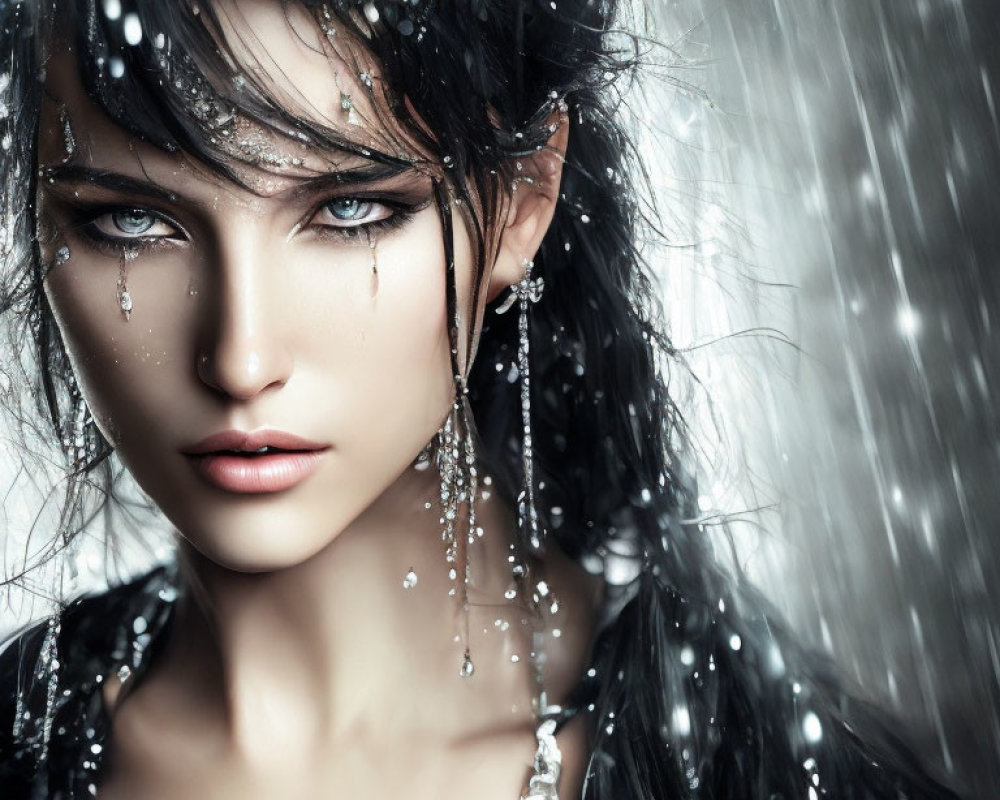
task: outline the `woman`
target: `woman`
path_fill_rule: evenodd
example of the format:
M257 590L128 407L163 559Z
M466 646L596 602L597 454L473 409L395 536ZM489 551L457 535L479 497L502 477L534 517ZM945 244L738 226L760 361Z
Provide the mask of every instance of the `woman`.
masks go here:
M665 389L666 341L636 245L640 221L629 144L613 114L615 76L630 69L613 28L614 3L549 2L81 2L4 5L12 128L4 155L8 313L22 312L38 347L37 391L73 464L64 535L87 510L82 486L108 474L111 447L179 532L176 562L102 596L83 599L6 647L0 668L7 692L0 730L6 796L118 798L377 795L566 798L950 797L866 709L793 645L759 598L722 575L698 526L685 524L692 494L677 454L683 431Z

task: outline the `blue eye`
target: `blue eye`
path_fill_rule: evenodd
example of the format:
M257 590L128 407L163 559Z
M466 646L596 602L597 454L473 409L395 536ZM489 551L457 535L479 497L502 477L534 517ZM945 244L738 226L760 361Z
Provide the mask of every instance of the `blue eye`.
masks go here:
M181 234L177 226L170 222L161 215L148 209L124 207L106 210L91 217L85 225L93 238L114 242L125 242L134 243L175 238Z
M124 235L131 236L140 236L147 233L155 226L158 221L157 217L140 209L128 209L114 212L110 215L113 226Z
M347 223L358 224L368 220L377 204L373 202L356 198L338 198L327 203L326 208L334 220Z

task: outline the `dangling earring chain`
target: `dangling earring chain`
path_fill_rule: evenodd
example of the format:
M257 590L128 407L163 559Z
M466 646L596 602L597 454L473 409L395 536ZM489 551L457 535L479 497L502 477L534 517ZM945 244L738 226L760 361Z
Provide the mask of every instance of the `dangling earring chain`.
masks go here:
M544 288L544 278L532 278L534 262L526 257L522 262L524 273L522 280L512 287L510 295L495 312L502 315L518 302L519 307L517 365L520 381L523 441L522 450L523 489L519 497L518 508L519 524L531 547L538 552L542 544L535 501L533 464L533 441L530 408L530 342L528 320L529 304L537 303L541 299ZM549 706L544 686L544 635L537 629L532 638L532 660L535 672L536 692L536 713L541 719L536 734L538 745L533 765L533 774L530 778L523 800L558 800L558 785L560 777L562 756L555 738L556 721L547 715L559 709ZM538 614L542 615L542 603L548 602L554 614L557 607L556 601L544 581L539 581L530 598Z
M532 279L533 261L525 257L522 262L525 271L523 279L511 288L511 294L495 312L501 315L511 308L516 300L519 305L519 319L518 323L519 341L517 354L520 383L523 435L522 462L524 484L518 506L520 524L532 548L538 550L542 545L535 503L533 469L533 446L530 409L530 365L529 358L530 342L528 324L528 303L536 303L541 299L544 288L544 278Z

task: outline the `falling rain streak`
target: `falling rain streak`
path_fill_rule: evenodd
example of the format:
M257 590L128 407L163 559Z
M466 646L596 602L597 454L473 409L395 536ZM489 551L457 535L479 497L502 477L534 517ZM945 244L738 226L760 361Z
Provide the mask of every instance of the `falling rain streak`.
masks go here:
M669 81L646 85L639 145L649 154L670 246L653 251L662 276L671 335L702 384L680 399L698 433L702 521L708 530L725 528L735 540L740 561L809 641L830 653L866 694L894 710L921 751L975 797L993 796L1000 780L1000 541L993 534L1000 519L996 476L1000 465L1000 410L992 397L1000 379L1000 345L992 327L1000 308L1000 193L1000 142L995 95L1000 76L1000 7L989 0L899 3L847 0L803 4L789 0L683 0L657 7L658 38L674 47L663 70ZM810 741L823 735L818 718L805 713L802 732Z

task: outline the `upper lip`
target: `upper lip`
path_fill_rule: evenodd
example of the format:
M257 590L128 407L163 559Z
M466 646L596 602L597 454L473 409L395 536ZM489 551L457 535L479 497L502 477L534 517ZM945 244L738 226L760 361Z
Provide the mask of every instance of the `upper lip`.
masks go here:
M185 455L201 455L222 451L253 452L265 447L293 451L311 451L327 449L327 446L284 431L269 429L250 432L235 430L227 430L208 436L197 443L182 450Z

